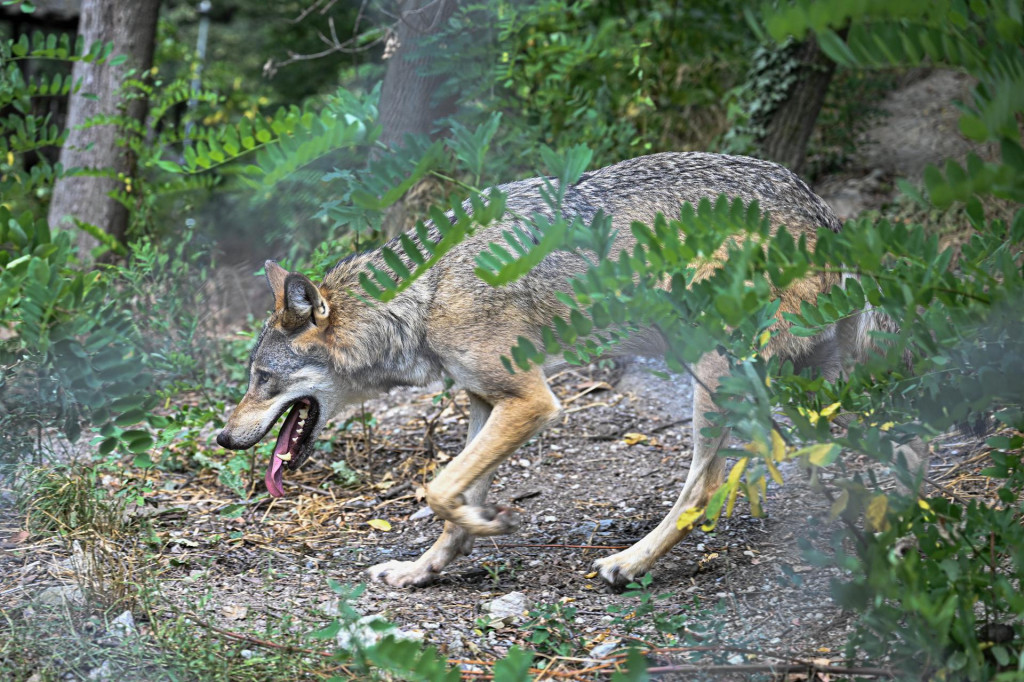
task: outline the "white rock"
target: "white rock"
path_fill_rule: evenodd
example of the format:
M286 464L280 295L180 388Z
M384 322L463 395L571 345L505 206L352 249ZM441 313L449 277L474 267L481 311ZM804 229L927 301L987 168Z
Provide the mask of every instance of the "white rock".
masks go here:
M84 597L81 591L77 586L69 585L47 587L36 596L35 600L39 605L60 606L66 602L72 604L79 604L84 603Z
M533 604L523 593L516 591L481 604L481 611L490 616L492 623L499 621L508 625L521 622Z
M617 638L610 638L596 646L591 650L589 656L595 659L601 659L612 653L620 644L620 640Z
M86 679L91 680L108 680L113 678L114 674L111 668L110 661L106 659L101 665L89 672Z
M399 629L393 624L389 623L379 614L372 614L362 617L353 623L343 624L336 637L336 641L339 648L349 650L359 647L369 647L378 642L386 636L391 635L398 639L417 641L423 637Z
M413 513L409 518L410 521L414 521L427 518L433 516L433 511L427 506L426 506Z
M126 610L110 622L108 629L108 634L119 639L135 633L136 631L136 625L132 613Z

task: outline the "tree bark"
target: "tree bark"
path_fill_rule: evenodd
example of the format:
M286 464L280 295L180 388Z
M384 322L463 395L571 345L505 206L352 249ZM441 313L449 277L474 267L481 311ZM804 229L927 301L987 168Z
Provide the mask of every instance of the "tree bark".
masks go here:
M67 171L76 168L112 171L117 177L66 175L55 183L49 213L49 222L52 228L74 225L74 219L96 226L119 241L125 240L129 217L127 208L109 194L124 185L124 179L134 173L136 159L128 148L117 144L119 132L115 125L83 126L89 118L99 115L119 115L143 121L149 104L143 99L121 100L120 88L128 70L143 72L152 67L157 19L160 0L82 0L79 32L88 47L97 41L113 42L111 56L124 55L128 58L123 64L76 62L72 70L73 82L81 82L80 90L70 96L67 121L68 136L60 154L60 162ZM90 261L98 239L81 230L78 235L79 257L84 263Z
M423 39L435 34L443 28L457 7L457 0L402 0L399 4L399 17L394 35L397 47L390 56L382 88L379 111L382 128L381 141L392 147L402 146L405 134L432 134L435 121L454 112L454 98L437 98L437 92L444 80L444 75L428 75L428 68L434 60L421 49Z
M781 164L798 174L802 171L806 158L807 145L835 70L835 64L821 50L816 40L812 37L785 49L792 50L792 57L801 63L785 100L775 109L767 123L765 135L760 141L760 152L762 157Z
M444 75L429 75L428 69L435 59L423 51L422 40L441 31L456 8L459 0L400 0L399 5L399 19L392 39L397 47L388 58L388 66L383 83L379 108L382 131L380 140L391 148L403 146L405 134L433 135L437 120L455 112L455 97L438 97L437 93L444 81ZM386 210L381 228L385 238L390 239L409 227L409 211L404 197Z

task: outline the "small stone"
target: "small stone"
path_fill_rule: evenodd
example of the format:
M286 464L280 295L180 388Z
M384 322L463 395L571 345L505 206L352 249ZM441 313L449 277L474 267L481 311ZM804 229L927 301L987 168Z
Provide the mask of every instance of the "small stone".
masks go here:
M590 522L579 525L569 531L570 534L590 536L592 534L606 532L610 530L614 524L614 520L610 519L602 519L595 522Z
M107 631L108 635L120 639L122 639L136 632L136 625L132 613L126 610L109 623Z
M400 629L388 622L379 614L371 614L360 618L354 622L343 624L336 637L337 646L344 650L350 650L372 646L388 635L404 640L419 641L422 637Z
M440 628L440 624L437 622L425 621L420 623L421 627L427 630L436 630Z
M84 603L84 597L81 591L77 586L69 585L62 586L52 586L44 589L36 596L35 600L39 605L56 606L60 606L66 603L73 604L79 604Z
M247 649L243 649L239 652L242 658L248 660L254 657L254 651Z
M521 622L526 614L532 606L530 601L522 592L514 591L496 599L481 603L481 612L490 616L492 624L498 622L507 625Z
M530 460L525 458L520 458L517 462L518 466L524 468L528 468L532 465L531 464Z
M619 647L621 641L617 638L610 638L596 646L590 651L589 657L596 659L601 659L606 657Z
M114 675L109 660L105 660L101 665L89 672L86 679L91 680L110 680Z
M411 514L409 518L410 521L414 521L429 518L434 514L430 507L426 506Z

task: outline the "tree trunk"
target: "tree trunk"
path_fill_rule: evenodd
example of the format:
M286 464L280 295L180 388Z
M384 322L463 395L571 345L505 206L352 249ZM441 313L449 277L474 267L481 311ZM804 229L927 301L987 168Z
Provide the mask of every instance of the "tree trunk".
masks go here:
M70 174L58 180L54 188L49 214L51 228L66 227L74 224L73 219L96 226L119 241L124 241L128 225L128 210L109 194L123 186L124 179L134 173L136 160L128 148L117 145L118 129L112 125L82 126L89 118L99 115L119 115L143 121L149 104L142 98L122 101L120 89L126 72L132 69L142 73L152 67L159 0L82 0L79 32L88 47L97 41L113 42L112 56L124 55L128 58L123 64L75 62L72 73L74 83L82 82L79 92L70 96L67 122L68 136L60 155L60 162L67 171L75 168L113 171L116 177L94 177ZM78 235L79 257L84 263L90 261L98 239L81 230Z
M405 134L432 135L437 120L455 112L455 97L438 97L437 93L444 81L444 75L428 75L428 68L434 59L422 50L421 40L434 34L443 28L457 7L457 0L401 0L399 4L399 19L392 39L396 48L390 55L382 89L379 109L382 132L380 140L391 148L403 146ZM385 237L389 239L408 227L408 211L404 197L386 210L382 226Z
M814 37L809 37L804 41L785 48L800 65L785 100L772 113L765 127L766 131L760 142L760 156L783 165L799 175L805 162L807 145L835 70L835 64L821 51Z
M458 5L456 0L401 0L397 25L395 31L396 50L391 54L383 83L380 103L381 141L392 147L402 146L404 134L432 134L435 121L454 112L454 101L450 98L437 98L437 92L444 80L444 75L428 75L427 70L433 59L421 50L421 40L436 33L444 27Z

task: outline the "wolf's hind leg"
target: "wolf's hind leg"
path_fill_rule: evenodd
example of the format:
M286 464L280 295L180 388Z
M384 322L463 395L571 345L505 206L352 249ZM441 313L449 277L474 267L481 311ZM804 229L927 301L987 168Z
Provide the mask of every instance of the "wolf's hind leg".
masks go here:
M596 561L594 566L602 579L614 589L618 590L646 574L656 561L691 532L693 525L679 530L676 522L685 511L706 506L711 495L721 483L725 464L716 454L727 437L726 431L714 438L705 438L700 431L709 424L705 413L718 411L706 388L715 391L720 377L728 371L726 359L716 353L706 355L697 365L696 374L703 386L695 385L693 412L694 454L684 487L673 507L657 527L628 549Z
M465 529L446 520L442 534L429 549L415 561L401 561L395 560L375 565L367 569L371 579L397 587L421 587L434 582L439 577L441 570L458 557L468 555L472 549L475 539ZM492 405L470 392L469 426L466 445L472 442L483 428L492 411ZM474 482L463 494L469 503L479 506L483 504L493 477L493 472Z

